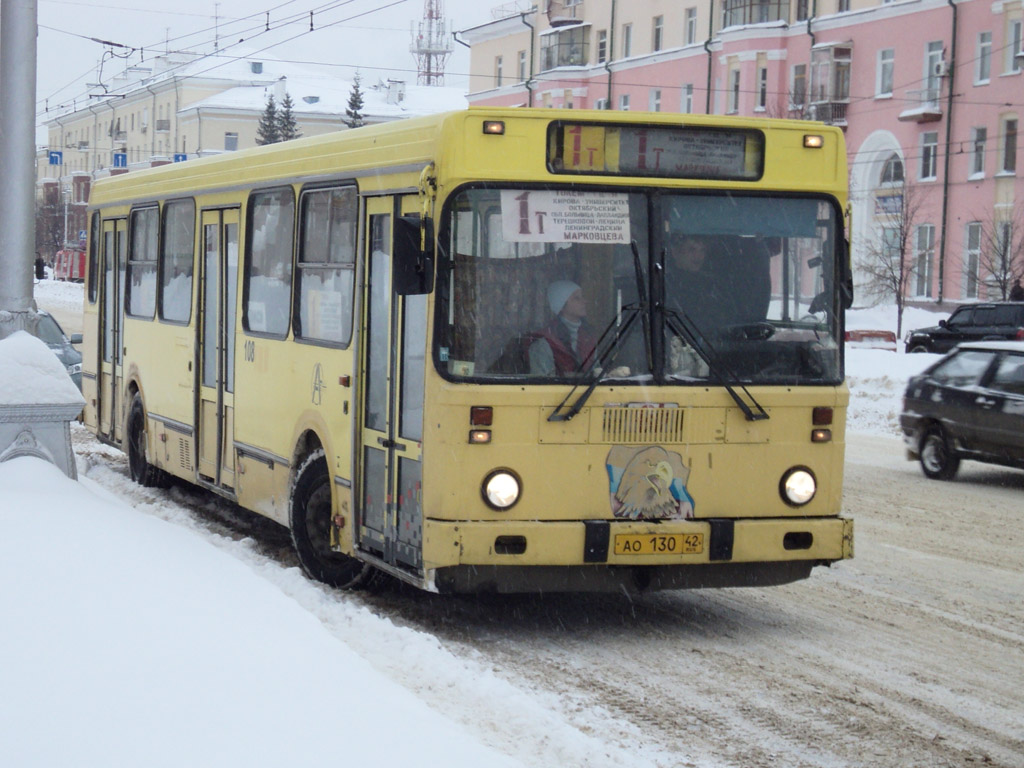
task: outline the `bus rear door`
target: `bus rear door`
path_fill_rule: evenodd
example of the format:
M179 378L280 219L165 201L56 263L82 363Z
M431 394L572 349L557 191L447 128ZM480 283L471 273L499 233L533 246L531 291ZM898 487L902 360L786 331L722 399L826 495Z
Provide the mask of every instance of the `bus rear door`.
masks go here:
M238 209L203 210L201 217L203 252L201 270L201 294L197 327L199 380L197 410L197 442L199 454L198 470L201 479L210 484L228 490L235 488L235 454L233 442L235 317L238 265Z
M360 546L381 556L387 563L416 571L422 566L422 449L427 296L397 297L392 290L393 225L401 211L399 198L383 197L366 200L366 291L363 303L363 404L360 461L361 524L359 528ZM414 195L403 202L407 211L417 210L418 202Z
M113 442L120 440L122 407L121 400L123 352L124 284L126 248L126 219L104 219L102 227L102 278L99 313L103 330L99 344L100 378L98 389L99 435Z

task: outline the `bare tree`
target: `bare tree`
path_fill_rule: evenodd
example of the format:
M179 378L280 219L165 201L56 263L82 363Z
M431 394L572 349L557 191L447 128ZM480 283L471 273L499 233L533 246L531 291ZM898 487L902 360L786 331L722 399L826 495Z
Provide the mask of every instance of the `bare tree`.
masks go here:
M920 194L914 185L904 181L901 187L894 189L894 194L875 197L876 219L879 223L878 234L867 241L856 266L863 280L863 290L877 301L895 300L897 314L897 338L902 337L902 320L909 283L919 272L916 261L914 235L921 204Z
M993 212L989 215L976 220L980 226L979 277L986 283L988 298L1006 300L1015 284L1024 277L1024 209L1019 207L1003 212Z

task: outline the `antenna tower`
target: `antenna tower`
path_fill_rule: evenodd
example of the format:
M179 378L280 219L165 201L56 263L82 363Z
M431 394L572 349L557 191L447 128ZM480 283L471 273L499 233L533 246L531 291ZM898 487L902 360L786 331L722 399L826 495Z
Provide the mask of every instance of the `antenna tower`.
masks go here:
M410 51L416 60L418 72L418 85L444 85L444 69L448 59L452 52L452 37L449 24L443 17L443 0L424 0L424 15L417 28L413 27Z

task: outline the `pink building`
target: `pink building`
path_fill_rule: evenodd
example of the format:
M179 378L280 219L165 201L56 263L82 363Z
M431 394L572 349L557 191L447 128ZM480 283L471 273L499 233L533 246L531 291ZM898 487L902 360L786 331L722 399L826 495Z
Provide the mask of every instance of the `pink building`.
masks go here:
M540 0L540 9L524 1L495 8L495 21L458 33L471 46L470 104L704 113L819 120L844 127L850 166L853 255L858 281L858 306L891 295L898 286L910 302L937 303L1003 298L1016 279L1024 277L1024 173L1019 124L1024 113L1024 5L1021 0L908 0L901 2L841 0Z

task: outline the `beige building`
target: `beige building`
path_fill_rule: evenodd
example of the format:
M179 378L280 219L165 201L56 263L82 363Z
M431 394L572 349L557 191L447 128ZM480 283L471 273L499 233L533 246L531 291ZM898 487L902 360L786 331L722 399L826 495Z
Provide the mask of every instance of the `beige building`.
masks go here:
M252 57L173 52L153 58L144 66L131 66L102 86L94 86L88 100L44 117L48 145L37 150L37 200L49 221L37 223L37 242L46 259L66 241L77 245L79 232L85 229L85 213L91 180L104 176L256 146L257 128L271 94L278 107L289 94L298 130L303 137L346 129L345 112L352 89L352 80L339 78L333 71L300 67L260 55ZM464 89L410 85L400 81L361 81L364 105L361 111L365 123L370 124L467 107Z

